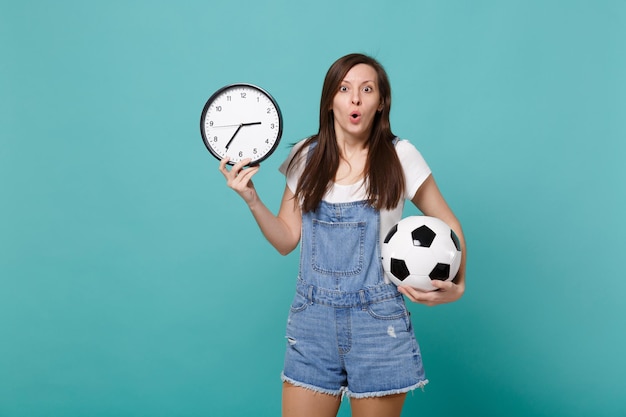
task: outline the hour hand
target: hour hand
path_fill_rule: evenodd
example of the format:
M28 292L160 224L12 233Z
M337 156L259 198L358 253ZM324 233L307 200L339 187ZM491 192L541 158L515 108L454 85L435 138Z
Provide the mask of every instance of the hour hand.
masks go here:
M236 130L231 138L226 145L225 148L227 151L233 140L241 128L245 126L259 125L262 123L259 121L257 122L253 122L243 123L239 124Z
M237 129L236 130L233 135L228 142L225 147L225 148L227 151L229 147L237 134L243 125L244 124L239 124Z

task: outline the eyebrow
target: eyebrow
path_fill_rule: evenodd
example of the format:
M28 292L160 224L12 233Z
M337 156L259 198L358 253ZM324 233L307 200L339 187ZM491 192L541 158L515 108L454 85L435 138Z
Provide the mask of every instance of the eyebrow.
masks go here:
M368 80L361 82L361 85L369 83L373 83L376 84L376 81L374 80ZM343 82L341 83L347 83L352 84L351 82L345 79L341 81Z

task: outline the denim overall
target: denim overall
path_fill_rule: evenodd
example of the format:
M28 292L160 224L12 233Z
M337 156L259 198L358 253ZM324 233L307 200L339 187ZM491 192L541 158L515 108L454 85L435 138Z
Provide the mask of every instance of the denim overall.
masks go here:
M287 347L282 378L291 384L334 395L345 394L357 398L372 397L406 392L426 384L420 351L403 298L394 285L385 282L382 268L379 243L380 223L379 212L365 201L342 203L330 203L322 201L315 212L303 213L302 222L300 270L296 287L296 295L290 309L287 328Z

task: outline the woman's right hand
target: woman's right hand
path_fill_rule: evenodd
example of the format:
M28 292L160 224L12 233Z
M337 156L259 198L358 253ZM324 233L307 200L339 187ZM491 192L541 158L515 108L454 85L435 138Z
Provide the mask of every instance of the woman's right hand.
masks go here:
M286 185L278 215L274 215L262 202L255 189L251 179L259 170L259 165L245 168L250 163L250 159L243 160L235 164L230 169L227 167L228 157L220 161L219 169L227 180L227 185L241 196L247 204L262 232L266 238L281 254L286 255L295 249L299 243L302 217L299 205L289 187Z
M260 165L244 168L248 164L250 163L251 159L245 159L237 163L229 170L227 164L230 158L226 157L220 161L219 170L223 174L227 181L227 185L241 196L248 205L252 204L258 197L251 178L259 171Z

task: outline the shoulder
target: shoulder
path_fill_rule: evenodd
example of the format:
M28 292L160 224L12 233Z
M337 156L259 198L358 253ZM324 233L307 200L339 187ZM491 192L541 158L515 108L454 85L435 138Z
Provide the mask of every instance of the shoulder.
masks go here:
M405 139L397 139L396 141L395 148L398 155L399 156L420 154L421 155L417 148L409 140Z
M431 173L430 168L419 150L409 141L405 139L397 140L395 148L405 175L406 185L406 198L411 199L419 187Z
M425 165L426 162L420 151L409 141L405 139L400 139L396 141L395 149L400 161L403 166L412 164Z
M295 165L301 165L302 156L306 156L308 146L304 149L305 144L310 138L305 138L293 144L288 155L279 167L279 171L284 175L286 175L292 160L297 155L299 160L295 162Z

